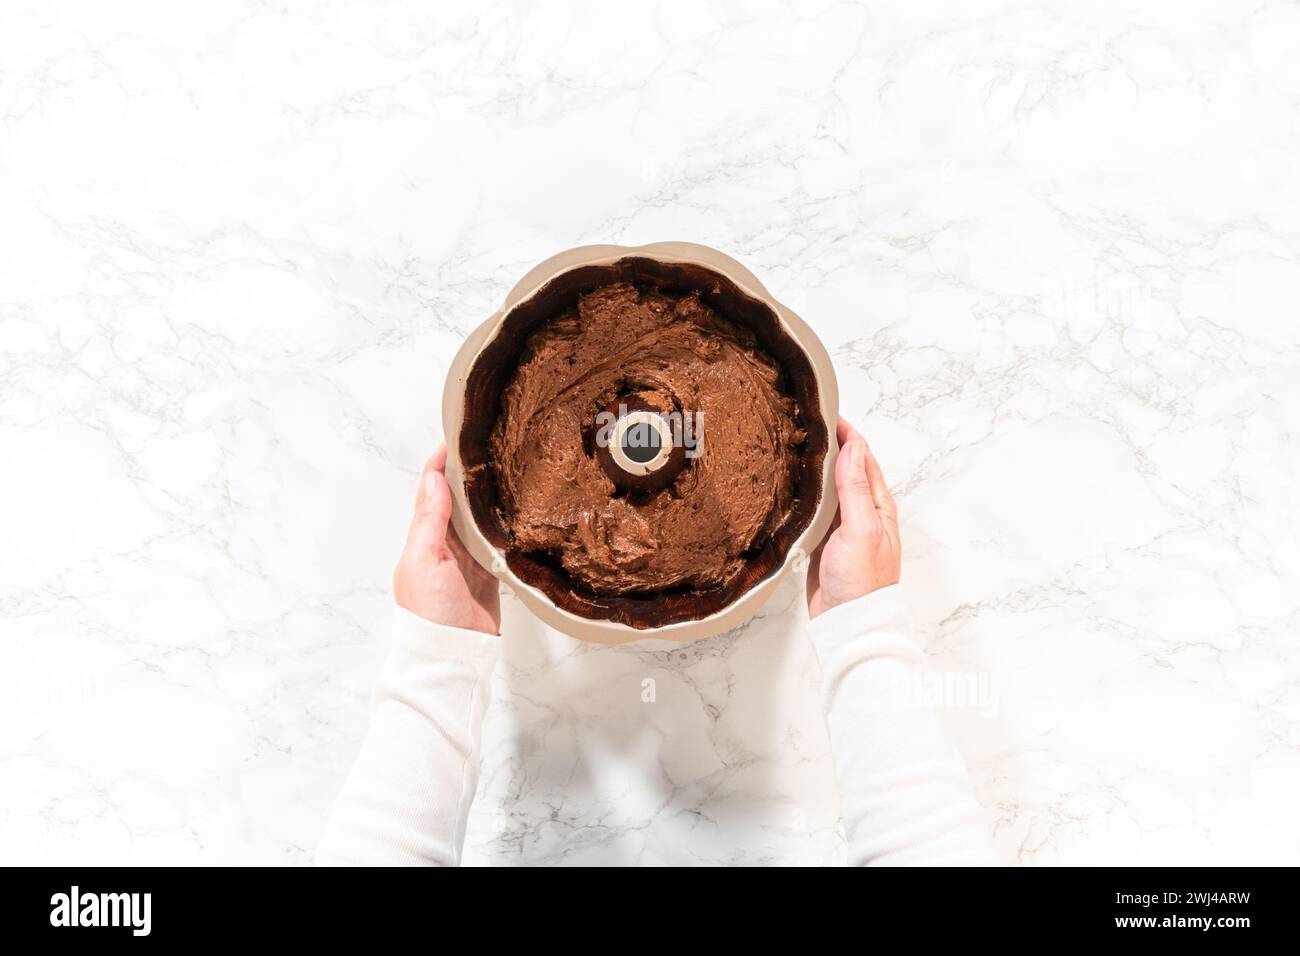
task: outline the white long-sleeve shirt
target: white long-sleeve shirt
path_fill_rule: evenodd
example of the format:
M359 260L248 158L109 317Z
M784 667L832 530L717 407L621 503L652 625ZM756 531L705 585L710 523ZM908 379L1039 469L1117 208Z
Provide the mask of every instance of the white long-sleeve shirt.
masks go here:
M964 763L922 691L923 656L913 641L898 586L891 586L821 614L809 627L822 670L822 687L850 865L992 864L997 862ZM478 781L480 727L489 702L490 677L501 647L499 637L434 624L397 608L392 649L378 682L374 717L359 756L338 799L317 852L318 864L459 864L468 812Z

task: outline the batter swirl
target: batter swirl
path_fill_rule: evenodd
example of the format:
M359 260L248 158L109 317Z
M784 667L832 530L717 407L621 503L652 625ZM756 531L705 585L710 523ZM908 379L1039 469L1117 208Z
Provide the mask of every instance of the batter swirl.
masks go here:
M783 391L780 372L749 331L720 317L694 294L676 296L619 282L582 295L576 307L543 324L528 340L521 361L502 396L502 407L490 439L504 529L519 550L553 554L572 578L597 594L653 593L678 588L707 589L723 585L743 568L747 554L762 545L790 513L803 438L796 402ZM620 493L592 455L591 441L596 413L624 395L638 397L660 411L703 412L703 449L666 488L649 495Z

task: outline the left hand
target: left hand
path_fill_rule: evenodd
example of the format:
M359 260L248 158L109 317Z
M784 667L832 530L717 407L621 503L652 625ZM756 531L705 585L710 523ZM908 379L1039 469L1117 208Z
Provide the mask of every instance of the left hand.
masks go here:
M444 443L439 445L424 467L408 537L394 575L394 592L397 604L430 622L497 635L500 629L500 606L498 581L471 557L449 523L452 505L451 493L444 474L447 450Z

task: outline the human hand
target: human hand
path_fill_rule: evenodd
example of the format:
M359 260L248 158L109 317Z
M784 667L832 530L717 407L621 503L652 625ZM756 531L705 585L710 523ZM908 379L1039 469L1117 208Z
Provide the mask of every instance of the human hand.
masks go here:
M445 443L440 443L424 467L408 537L394 574L394 594L398 605L433 623L476 630L495 635L500 630L500 606L498 581L472 558L449 523L452 505L450 489L444 475L447 452Z
M839 511L828 535L812 556L807 581L808 615L813 618L832 608L899 581L901 570L901 548L896 507L879 465L861 435L841 418L837 430L840 447L835 476L839 502Z

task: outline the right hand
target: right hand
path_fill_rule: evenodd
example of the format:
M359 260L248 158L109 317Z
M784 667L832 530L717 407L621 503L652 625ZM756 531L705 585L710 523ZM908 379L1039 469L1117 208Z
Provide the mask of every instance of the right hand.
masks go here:
M808 615L813 618L832 608L899 581L901 572L901 547L896 506L879 465L861 435L842 418L836 431L840 446L835 475L840 509L829 534L812 556L807 581Z

